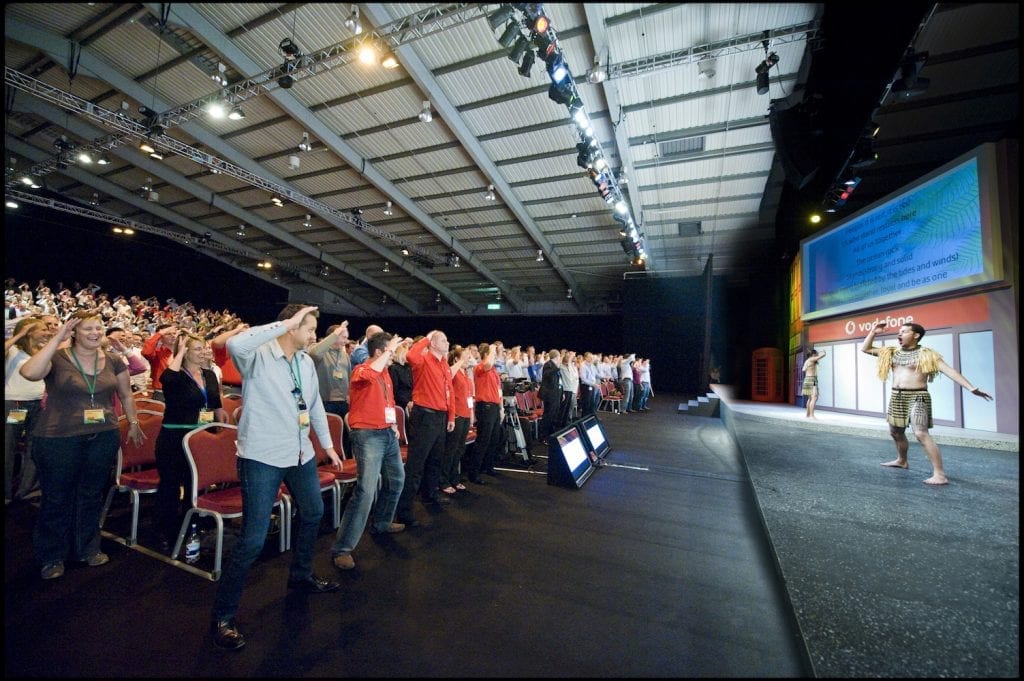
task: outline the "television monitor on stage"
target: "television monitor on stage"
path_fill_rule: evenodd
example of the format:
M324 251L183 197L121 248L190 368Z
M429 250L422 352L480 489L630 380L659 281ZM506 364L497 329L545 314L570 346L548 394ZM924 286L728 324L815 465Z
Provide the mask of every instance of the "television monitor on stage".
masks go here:
M580 488L592 474L594 469L592 457L586 437L581 431L579 424L574 423L550 435L548 439L548 465L547 480L549 484L573 488Z
M586 437L590 445L588 451L593 452L600 459L606 457L610 450L610 444L606 433L602 423L596 415L591 414L584 417L578 422L581 430Z

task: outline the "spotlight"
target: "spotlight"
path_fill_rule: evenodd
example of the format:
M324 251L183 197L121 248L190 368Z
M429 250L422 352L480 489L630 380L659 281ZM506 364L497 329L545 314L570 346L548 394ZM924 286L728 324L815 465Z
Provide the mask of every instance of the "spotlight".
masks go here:
M104 152L97 161L97 165L109 165L111 162L110 158Z
M818 213L812 213L809 217L809 222L812 224L818 224L822 221L822 216Z
M520 34L519 38L516 40L515 45L508 55L508 59L513 62L518 64L526 53L529 47L529 40L524 36Z
M498 42L505 48L511 47L517 36L522 37L519 27L515 22L510 22L502 34L498 39Z
M410 255L410 251L407 247L403 247L400 249L400 253L404 256L408 256Z
M555 52L545 60L547 71L554 84L560 83L566 79L569 75L569 71L561 54Z
M591 167L590 158L590 145L586 142L581 142L576 145L577 151L578 149L577 162L578 166L586 170Z
M240 224L237 230L236 231L236 235L240 237L244 237L246 236L246 232L245 231L246 227L245 224Z
M17 202L11 199L5 199L5 208L16 209L21 206Z
M373 65L378 63L378 57L375 47L369 42L365 42L359 49L358 54L358 58L361 63L368 65Z
M538 249L536 258L536 262L544 262L545 258L544 257L543 251L542 249Z
M299 151L307 152L311 151L311 144L309 140L309 136L307 132L302 132L302 138L298 146Z
M99 200L98 193L94 192L93 193L90 200L90 205L95 207L99 205Z
M538 15L534 21L532 29L536 34L544 34L548 29L550 25L549 19L544 15Z
M301 162L299 156L295 155L289 155L289 167L293 170L299 170Z
M301 57L302 54L300 49L290 38L286 37L279 42L279 49L287 61L291 61Z
M701 80L710 80L716 75L716 71L713 60L706 56L698 61L698 78Z
M139 150L147 154L151 154L155 152L155 148L147 141L143 140L139 146Z
M924 65L928 57L928 52L909 54L901 64L899 72L895 76L891 89L896 97L907 98L925 92L930 84L930 79L919 76L919 72Z
M283 64L284 74L279 77L277 81L278 85L283 89L289 89L294 85L295 79L290 74L295 68L295 62L287 60Z
M235 105L228 114L228 118L232 120L241 120L245 118L244 112L239 105Z
M93 160L92 156L87 150L83 150L78 153L77 159L80 163L87 164L92 164Z
M392 205L392 201L388 200L382 213L386 216L392 216L393 214Z
M595 84L603 82L607 79L608 73L600 64L598 55L595 55L593 66L587 75L588 82Z
M424 100L422 108L418 116L419 120L426 123L432 121L431 105L429 100Z
M222 63L218 63L217 72L211 76L213 81L219 85L223 86L227 86L226 71L226 66Z
M353 10L349 17L345 20L344 25L353 33L357 35L362 32L362 27L360 21L360 15L358 6L353 6Z
M156 160L164 160L164 154L157 150L155 150L149 154L150 157Z
M436 304L440 304L442 299L441 300L441 296L440 292L438 292L435 297L435 302Z
M319 273L321 277L327 278L329 275L329 267L326 265L322 265L320 268Z
M214 99L207 104L206 109L208 115L215 119L220 119L226 117L228 111L226 102L221 99Z
M779 60L778 54L771 52L755 69L757 75L756 82L757 93L761 96L769 93L769 77L768 72L770 68L777 64Z
M766 70L762 72L758 72L756 76L756 88L757 94L762 95L768 94L769 90L769 76Z
M510 5L506 4L502 4L497 11L491 14L488 18L492 30L497 30L497 28L512 18L515 9Z
M529 78L536 58L535 53L531 50L527 50L523 56L521 65L517 72L522 76Z
M549 88L548 95L551 100L558 104L564 104L570 107L576 101L576 97L572 90L571 84L571 80L560 83L553 82Z
M495 188L493 184L489 184L486 192L484 196L485 200L492 201L496 201L496 196L494 192Z
M306 213L304 221L301 225L306 228L310 228L312 226L311 219L311 215Z
M390 265L388 261L385 261L384 264L382 271L383 273L387 273L390 272Z
M381 61L381 66L388 70L396 69L399 65L396 55L392 52L388 51L382 58Z
M572 299L572 290L571 288L567 288L567 292L566 297L568 299Z
M281 198L277 196L272 196L271 201L275 206L279 207L283 207L284 204L282 199Z

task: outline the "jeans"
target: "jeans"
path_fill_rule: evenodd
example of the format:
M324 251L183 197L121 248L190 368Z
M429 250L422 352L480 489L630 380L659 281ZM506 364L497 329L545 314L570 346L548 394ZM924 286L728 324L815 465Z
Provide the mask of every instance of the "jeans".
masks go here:
M404 487L398 504L397 515L400 522L413 519L413 501L418 490L426 501L437 498L441 462L447 431L447 413L422 407L414 404L410 418L410 441L405 471L406 475Z
M5 500L19 500L38 487L37 475L31 455L32 440L31 431L41 411L41 400L23 400L17 401L5 400L5 416L13 409L23 409L27 411L25 421L15 424L5 423ZM20 459L20 469L17 479L15 479L15 469ZM24 437L24 448L19 452L18 444Z
M625 378L620 381L621 390L623 395L622 402L622 407L625 412L633 409L632 403L633 397L633 382L631 378Z
M302 579L311 576L315 543L324 509L315 459L311 459L304 464L281 468L252 459L237 458L237 466L242 492L243 514L241 533L220 580L213 607L213 617L216 621L235 618L250 568L262 551L266 541L273 509L281 483L285 482L298 512L298 529L293 546L293 557L289 572L289 579Z
M405 477L397 436L392 428L380 429L354 429L351 434L354 455L358 465L358 477L354 491L346 506L331 552L332 556L351 553L356 546L369 520L372 531L382 532L387 530L393 520L403 488ZM378 496L378 482L380 489Z
M642 382L639 402L639 409L646 409L647 403L649 399L651 392L651 386L649 382Z
M119 446L119 430L108 430L88 435L65 437L35 437L33 444L33 455L41 487L40 507L33 533L33 556L40 566L66 559L68 555L77 560L85 560L100 552L100 534L99 521L106 492L110 485Z

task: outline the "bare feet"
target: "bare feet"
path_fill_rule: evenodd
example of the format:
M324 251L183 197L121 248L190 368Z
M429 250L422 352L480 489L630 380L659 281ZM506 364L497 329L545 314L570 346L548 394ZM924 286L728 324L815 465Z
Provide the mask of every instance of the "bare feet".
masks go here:
M898 459L896 460L882 463L881 465L887 467L896 467L908 470L909 466L907 462L902 462Z
M929 478L924 480L923 483L929 485L944 485L948 484L948 479L944 476L933 475L933 476Z

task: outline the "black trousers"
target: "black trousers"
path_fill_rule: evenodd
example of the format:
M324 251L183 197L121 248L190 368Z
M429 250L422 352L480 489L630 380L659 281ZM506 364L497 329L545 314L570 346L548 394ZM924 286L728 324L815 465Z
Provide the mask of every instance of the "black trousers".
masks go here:
M544 410L541 422L540 437L544 439L557 430L561 411L561 391L552 391L542 396Z
M494 467L496 441L500 436L500 404L494 403L477 401L474 406L476 421L477 435L472 449L467 457L466 475L468 479L475 480L482 472Z
M409 444L408 457L405 466L405 480L403 490L397 507L396 516L399 522L414 518L413 502L418 490L425 501L437 498L440 475L440 467L443 457L447 431L447 413L422 407L414 404L410 415Z

